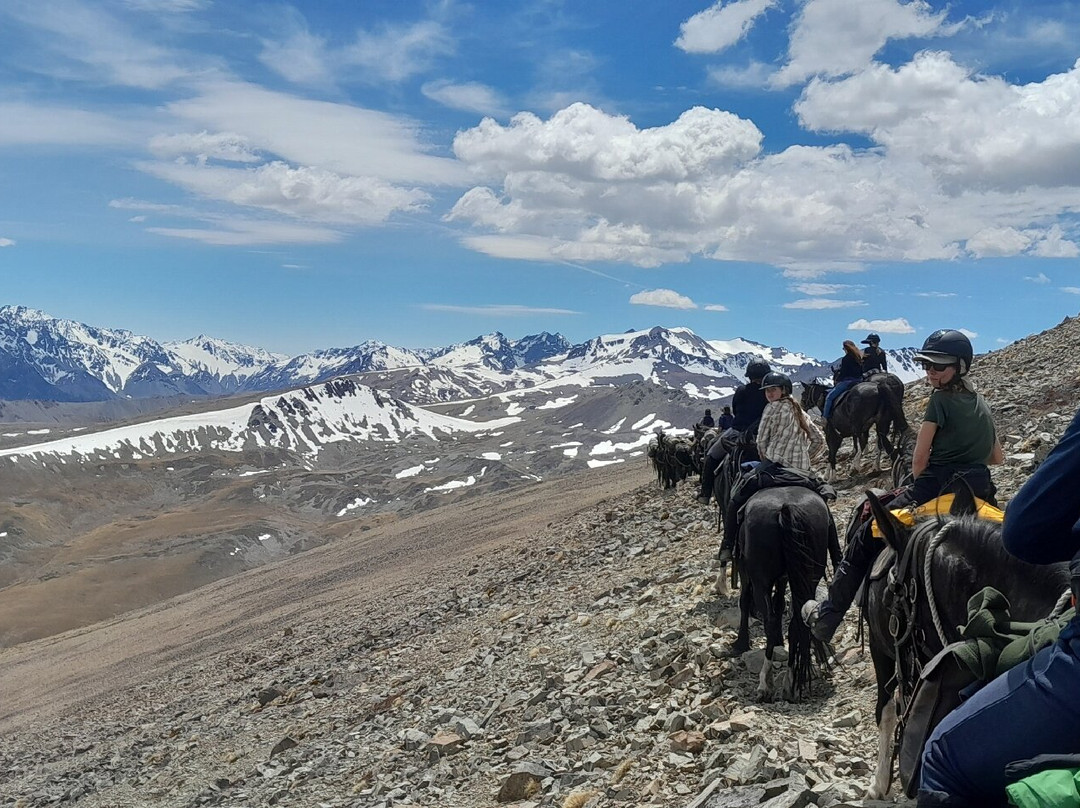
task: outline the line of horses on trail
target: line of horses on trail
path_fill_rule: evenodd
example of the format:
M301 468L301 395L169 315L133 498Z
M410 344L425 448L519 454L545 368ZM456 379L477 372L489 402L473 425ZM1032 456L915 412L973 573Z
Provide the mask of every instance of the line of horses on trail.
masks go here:
M1013 621L1039 621L1059 611L1070 583L1067 564L1040 567L1025 564L1009 556L1001 544L999 523L978 519L970 489L958 489L949 512L928 517L910 527L899 522L881 503L882 489L868 490L849 520L848 541L868 510L881 530L886 548L863 585L860 603L877 684L875 715L879 728L877 765L866 797L883 799L892 785L894 762L899 757L902 786L910 797L918 787L918 758L929 732L945 712L918 716L912 697L926 668L943 647L961 639L959 628L968 621L969 600L984 587L992 587L1007 597ZM836 564L836 528L827 504L814 490L791 486L759 490L744 506L731 573L740 585L740 625L731 655L750 649L749 621L752 613L761 618L766 636L766 657L755 693L759 701L801 699L811 691L812 680L830 667L830 649L813 638L800 613L824 578L829 560ZM863 390L836 407L829 463L834 466L835 450L844 429L860 434L854 426L858 412L878 427L879 451L890 453L892 489L909 482L916 433L904 421L896 393L873 383L877 401L870 407L871 395ZM697 470L716 430L701 430L694 440L658 435L649 453L662 484L673 486ZM745 458L757 458L752 443L742 443L729 454L717 470L714 493L722 515ZM787 633L788 662L777 683L773 650L784 643L782 619L786 610L789 617ZM959 703L959 684L943 681L936 709ZM804 390L803 400L814 407L824 397ZM721 570L717 591L726 595L725 570Z

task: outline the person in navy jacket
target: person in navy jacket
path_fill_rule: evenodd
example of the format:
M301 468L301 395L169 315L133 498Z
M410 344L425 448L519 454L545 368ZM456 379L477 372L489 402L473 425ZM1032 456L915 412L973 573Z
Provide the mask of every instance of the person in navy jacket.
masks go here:
M1059 636L1057 642L990 682L940 722L924 749L919 800L919 806L1006 805L1005 765L1045 754L1063 754L1080 752L1080 618L1074 618ZM1063 437L1007 507L1002 533L1003 546L1018 559L1038 565L1070 561L1074 596L1080 586L1080 414L1076 414Z

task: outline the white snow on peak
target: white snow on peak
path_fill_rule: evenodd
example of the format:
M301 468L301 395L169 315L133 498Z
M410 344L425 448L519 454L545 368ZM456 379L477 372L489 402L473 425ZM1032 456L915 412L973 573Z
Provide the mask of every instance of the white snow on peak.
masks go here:
M517 422L517 417L484 422L475 422L435 413L397 401L360 384L337 381L295 390L286 394L266 397L256 402L217 411L173 417L69 437L43 443L0 450L0 457L76 455L81 458L158 456L162 454L213 450L240 451L270 447L288 450L310 457L316 456L325 444L343 441L398 442L408 435L423 434L435 439L458 432L476 432Z

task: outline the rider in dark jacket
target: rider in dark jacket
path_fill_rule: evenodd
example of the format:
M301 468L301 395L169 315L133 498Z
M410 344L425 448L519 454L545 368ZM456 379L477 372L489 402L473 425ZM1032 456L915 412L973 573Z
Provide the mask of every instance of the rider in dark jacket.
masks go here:
M730 406L725 405L719 417L717 426L722 430L725 430L733 427L734 423L734 415L732 414Z
M732 426L719 435L708 450L703 463L700 492L697 500L703 504L708 504L711 500L716 470L723 458L734 444L740 434L756 426L767 403L764 391L760 387L761 380L771 371L769 365L763 361L757 360L748 364L746 372L748 383L739 387L734 394L731 405L734 411L734 420Z
M715 422L710 409L706 408L703 417L699 423L702 427L711 428L715 426Z
M987 465L1002 463L1003 455L988 405L964 378L973 361L973 349L967 336L957 330L939 330L929 336L915 359L922 363L933 388L916 441L912 465L913 483L888 504L892 509L925 503L960 485L968 486L976 497L996 505L995 490ZM811 599L804 605L802 615L817 639L827 642L832 638L881 548L881 542L870 535L867 523L854 534L829 588L828 597L820 602Z
M863 370L863 354L850 339L843 342L844 353L836 377L834 387L827 395L822 414L827 421L829 417L837 399L847 390L862 380Z
M1074 618L1059 636L1057 642L987 684L942 720L927 743L923 755L919 805L953 806L958 805L998 806L1006 804L1006 765L1041 755L1076 753L1080 748L1080 709L1075 698L1080 689L1080 618ZM1044 564L1070 560L1074 595L1080 587L1080 421L1079 411L1055 448L1007 506L1001 542L1011 554L1029 563Z
M880 338L878 334L874 333L870 333L862 342L868 346L863 352L863 357L862 369L864 374L875 371L887 372L887 355L880 347Z

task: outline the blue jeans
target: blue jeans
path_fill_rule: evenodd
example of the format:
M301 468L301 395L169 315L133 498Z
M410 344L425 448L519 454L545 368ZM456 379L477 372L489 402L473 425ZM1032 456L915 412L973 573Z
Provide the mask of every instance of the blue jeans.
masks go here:
M846 379L836 383L834 387L828 394L824 403L822 415L826 420L830 417L831 411L836 399L843 393L861 381L861 379Z
M1080 619L1076 618L1066 627L1055 644L1044 649L1027 662L1015 667L993 680L942 720L932 734L923 752L920 793L939 792L952 798L949 803L985 806L1007 806L1005 770L1007 764L1043 754L1076 752L1080 747Z

